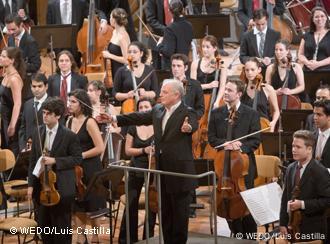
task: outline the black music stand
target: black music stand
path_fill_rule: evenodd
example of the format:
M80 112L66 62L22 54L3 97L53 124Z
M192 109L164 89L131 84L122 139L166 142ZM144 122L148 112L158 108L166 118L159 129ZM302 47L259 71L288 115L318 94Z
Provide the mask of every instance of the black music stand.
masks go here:
M311 114L314 112L311 110L282 110L281 115L282 125L283 131L290 132L294 132L305 128L306 120L309 114Z
M323 84L327 84L330 85L330 71L304 71L305 86L305 90L313 102L315 99L315 94L318 87Z
M271 155L276 156L282 159L286 158L291 159L292 159L292 150L293 132L280 132L281 134L280 136L278 131L273 133L269 132L263 132L265 133L261 133L261 139L263 147L264 153L266 155ZM281 144L280 144L279 140L281 140ZM281 147L278 146L281 145Z
M230 37L230 15L224 14L210 14L206 15L187 15L186 17L189 22L193 25L194 33L194 39L201 39L205 37L207 35L213 35L217 37L217 38Z

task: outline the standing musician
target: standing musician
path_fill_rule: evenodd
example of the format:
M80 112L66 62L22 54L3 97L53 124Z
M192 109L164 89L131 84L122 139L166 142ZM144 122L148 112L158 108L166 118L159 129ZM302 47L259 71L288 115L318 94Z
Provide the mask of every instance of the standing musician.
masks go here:
M131 67L127 66L121 67L115 75L113 91L113 95L117 101L124 102L125 100L132 99L136 96L136 92L140 99L145 98L154 99L158 93L158 84L157 77L152 66L145 64L147 60L148 56L148 52L144 45L140 42L132 42L128 48L128 54L130 57L130 61ZM137 86L143 81L139 88L135 92L134 89L133 80L132 76L134 76L136 81Z
M218 55L218 43L216 37L212 36L213 35L208 35L203 38L202 43L202 52L203 56L201 59L193 61L191 65L190 74L191 79L198 80L201 84L204 94L208 94L212 93L213 88L218 88L217 97L215 103L211 105L211 108L217 107L223 97L225 84L227 76L226 69L222 65L219 71L219 75L218 80L215 80L216 70L216 58Z
M78 136L82 150L82 160L81 164L83 171L83 183L87 186L93 175L93 174L102 170L102 166L100 156L103 151L104 147L100 131L97 123L92 117L91 103L86 91L81 89L77 89L69 93L69 103L68 112L73 115L69 118L66 125L72 131ZM88 218L86 214L92 212L106 208L106 198L90 192L83 200L76 201L73 207L73 211L75 214L75 224L83 229L85 229ZM89 219L93 228L100 228L100 218ZM86 240L84 234L78 234L78 243L84 243ZM92 237L92 242L99 242L98 235L94 234Z
M49 97L43 104L43 119L44 125L40 126L33 135L28 178L28 200L33 199L36 204L38 226L42 228L49 227L55 227L57 231L66 230L66 233L56 234L41 234L43 243L62 243L71 244L72 240L72 234L69 230L71 229L71 207L74 201L75 191L75 177L74 166L80 163L82 159L82 153L79 141L78 136L59 123L59 119L63 115L65 108L63 101L59 98L53 98ZM37 161L44 165L52 166L53 171L56 173L56 187L60 195L60 200L58 204L51 206L45 206L40 204L40 194L43 188L43 182L33 173L37 164ZM49 156L42 155L43 149L49 149Z
M203 93L201 85L199 81L192 79L186 77L186 73L188 69L189 60L187 56L183 54L173 54L171 58L171 71L174 79L182 82L185 90L185 94L183 99L185 104L189 106L195 110L197 114L197 118L199 119L203 116L204 112L204 104Z
M298 58L300 63L304 65L304 69L309 70L330 70L330 23L327 12L323 8L319 7L315 7L312 11L311 15L310 26L310 31L305 34L301 40L298 52Z
M184 54L188 56L190 50L191 44L193 37L193 29L191 23L187 21L183 14L184 14L184 10L182 2L179 0L172 0L170 3L170 11L173 16L173 22L164 29L164 36L159 40L158 45L158 50L162 58L162 63L161 68L164 70L169 70L171 65L170 63L172 55L176 53Z
M262 9L258 9L253 12L253 18L255 26L252 30L244 33L241 40L240 51L240 55L239 57L242 64L245 64L249 57L256 57L260 58L262 64L263 74L267 66L271 64L271 60L274 56L275 47L275 43L280 39L280 33L275 31L272 29L267 27L268 18L268 14L266 10Z
M111 116L104 114L98 117L99 122L105 121L106 122L118 121L118 126L127 125L148 125L152 124L154 129L155 143L156 168L160 170L179 173L191 174L195 174L192 151L192 133L196 130L198 125L196 113L189 107L182 102L184 94L184 89L182 83L172 79L168 80L164 80L160 94L160 98L161 104L157 104L151 111L142 113L133 113L125 115ZM163 175L161 178L161 193L162 221L164 240L164 244L184 244L187 240L189 215L189 205L191 201L190 191L195 189L197 182L190 178L167 176Z
M260 64L256 58L250 58L245 64L244 70L242 78L246 85L245 90L240 101L244 104L249 106L258 111L260 116L270 121L270 131L274 132L276 124L279 118L280 114L277 99L276 93L273 87L268 84L263 82L261 73L261 69ZM272 115L270 115L270 111L272 111Z
M274 7L272 12L276 15L282 15L285 11L285 6L283 0L265 0L261 1L263 2L262 6L260 6L260 0L239 0L238 5L238 10L237 15L238 19L242 22L244 27L244 31L248 31L249 27L254 26L253 12L256 10L261 9L266 9L266 4L269 3L273 5Z
M131 162L130 166L135 167L149 169L149 155L154 153L151 145L154 140L154 130L152 125L146 126L142 125L140 126L129 126L127 135L126 136L125 151L126 155L131 157ZM128 188L129 190L128 195L129 203L130 243L138 242L138 210L139 200L144 181L144 177L143 173L134 172L130 172L128 180ZM127 209L125 208L121 224L119 238L119 243L127 243L126 236L126 213ZM152 111L152 101L147 99L141 99L138 103L138 112ZM156 214L149 210L149 233L150 237L154 236L154 229L156 218ZM143 239L147 238L145 229L143 235Z
M125 10L120 8L116 8L111 12L110 19L110 24L114 29L110 42L107 48L107 50L103 51L103 57L111 59L111 73L114 78L119 68L123 66L127 63L128 54L127 53L128 47L131 41L129 36L126 30L126 26L128 22L127 18L128 18L127 14Z
M312 132L300 130L295 132L293 136L292 151L295 162L289 165L286 171L284 190L282 196L280 216L280 230L283 235L287 235L297 241L305 241L310 242L314 240L324 240L327 228L325 213L330 201L330 176L328 170L322 165L316 162L313 157L313 149L315 142Z
M265 79L267 83L272 85L276 91L277 95L298 95L302 101L306 100L304 92L305 86L304 75L301 66L296 64L292 61L292 57L290 51L290 45L288 41L283 39L276 42L275 48L275 62L267 67ZM282 87L287 78L288 86L286 89Z
M233 127L232 140L260 130L260 125L258 112L240 102L240 99L244 91L244 83L240 80L227 80L225 87L224 100L227 105L214 109L211 113L208 130L208 139L211 146L215 147L226 142L228 125L228 116L231 109L235 110L238 116ZM245 176L245 184L247 189L254 188L254 180L257 176L257 171L254 152L258 147L260 143L260 136L257 134L240 141L238 141L225 145L224 150L234 151L239 150L243 153L247 154L249 158L249 162L248 175ZM231 229L233 233L243 233L246 239L247 238L246 233L256 233L257 229L256 224L251 215L248 215L239 219L234 219L231 224Z

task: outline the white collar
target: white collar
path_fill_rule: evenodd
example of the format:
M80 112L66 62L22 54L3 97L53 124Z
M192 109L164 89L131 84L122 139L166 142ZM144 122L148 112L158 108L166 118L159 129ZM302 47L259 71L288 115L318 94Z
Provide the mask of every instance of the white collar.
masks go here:
M175 104L173 105L168 109L165 107L166 111L171 113L177 109L180 105L181 104L181 100L179 101Z
M263 31L259 31L255 26L253 29L254 32L252 32L256 35L261 32L266 35L266 33L268 28L266 25L266 27Z
M236 105L236 110L237 112L239 108L241 104L241 103L239 100L238 103ZM227 104L227 107L230 112L231 107Z
M46 132L49 133L51 131L53 135L56 135L59 125L58 121L52 129L49 129L47 125L46 126Z
M39 104L41 104L46 100L48 96L47 91L42 98L38 100L37 100L35 96L34 98L34 102L39 102Z
M14 38L17 39L20 41L25 32L25 31L24 27L20 34L16 37Z
M323 132L319 129L318 128L319 132L318 130L320 136L322 134L326 137L324 138L328 138L330 135L330 128L329 128L324 131Z

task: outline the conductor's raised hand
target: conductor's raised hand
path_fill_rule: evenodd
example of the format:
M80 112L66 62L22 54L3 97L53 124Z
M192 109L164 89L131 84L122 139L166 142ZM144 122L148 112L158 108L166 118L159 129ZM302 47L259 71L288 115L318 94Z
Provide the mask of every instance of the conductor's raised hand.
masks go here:
M192 131L192 127L189 123L189 121L188 116L186 116L182 126L181 128L181 132L186 133L190 133Z
M98 123L112 123L113 121L113 117L109 114L105 113L101 113L97 116L95 117L97 118L95 118Z

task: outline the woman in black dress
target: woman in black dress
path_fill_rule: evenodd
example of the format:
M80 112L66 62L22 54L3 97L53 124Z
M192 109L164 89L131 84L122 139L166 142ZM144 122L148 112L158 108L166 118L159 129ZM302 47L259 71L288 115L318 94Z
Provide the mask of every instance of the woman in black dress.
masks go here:
M305 34L302 39L299 47L298 54L299 62L304 65L305 70L330 70L330 23L327 12L323 8L319 7L315 7L312 11L310 25L310 31Z
M225 68L221 65L220 67L218 80L215 80L216 68L216 56L218 56L218 43L217 38L211 35L207 35L209 36L204 37L202 41L202 51L203 55L201 59L196 60L192 62L191 67L191 71L190 75L191 79L198 80L201 84L204 94L208 94L212 93L212 88L219 88L218 90L217 97L215 103L211 106L217 107L224 94L224 89L227 76Z
M145 46L140 42L132 42L128 48L128 55L132 58L133 69L131 72L130 68L125 66L120 68L117 73L114 80L113 94L116 100L122 102L126 100L134 97L134 91L132 75L132 72L136 80L136 84L139 85L143 80L143 84L139 87L138 92L139 99L147 98L150 99L154 99L158 91L158 83L156 74L152 66L145 64L147 57L148 52Z
M103 151L104 146L97 122L92 117L91 102L85 90L77 89L69 94L69 111L73 116L67 120L67 127L78 135L82 149L82 156L83 160L81 163L83 170L83 183L87 186L93 175L93 174L102 170L102 165L100 160L100 156ZM103 197L96 194L90 193L81 201L77 201L74 207L76 226L81 227L84 231L87 219L86 213L93 212L106 207L106 199ZM90 219L92 227L98 228L100 226L99 219ZM84 243L84 235L79 234L77 241L80 243ZM96 234L92 236L92 242L98 242L98 235Z
M8 47L2 50L0 58L0 66L4 68L5 72L2 82L0 86L1 108L1 148L6 148L12 150L17 157L19 151L18 142L19 116L21 108L22 102L22 92L24 84L23 80L25 76L25 64L22 55L21 51L17 48L13 47Z
M250 58L245 64L241 79L245 82L246 86L245 91L241 98L241 102L255 109L259 112L260 117L265 118L270 121L271 132L274 132L275 127L280 115L277 99L276 92L272 86L262 81L261 68L260 64L256 58ZM261 82L258 84L256 83ZM272 113L269 112L272 111Z
M135 167L148 169L148 155L153 152L151 144L154 139L153 125L148 126L130 126L127 133L126 138L125 151L128 156L131 156L131 166ZM142 187L144 183L144 177L143 173L131 172L128 179L129 197L128 195L129 202L130 234L130 243L134 243L138 241L138 207L139 199ZM125 212L124 212L121 224L119 238L119 243L126 243L126 221ZM147 99L141 99L138 103L138 111L143 112L148 111L152 109L152 102ZM156 218L156 214L149 211L149 232L150 238L154 233L154 227ZM143 239L145 239L145 229L144 231Z
M298 95L302 101L309 100L305 96L304 91L305 87L304 76L301 66L291 61L290 45L288 41L284 40L279 40L275 46L275 62L267 67L266 73L265 80L268 84L271 84L276 91L277 95L283 95L281 94L290 95ZM286 79L288 73L288 88L282 88L284 83Z
M126 64L128 55L127 54L128 46L130 42L130 38L126 30L126 26L128 22L127 18L127 14L125 10L120 8L116 8L111 12L110 19L110 24L114 29L110 42L106 51L103 51L103 57L106 58L111 59L111 65L112 77L116 77L115 76L119 68Z

